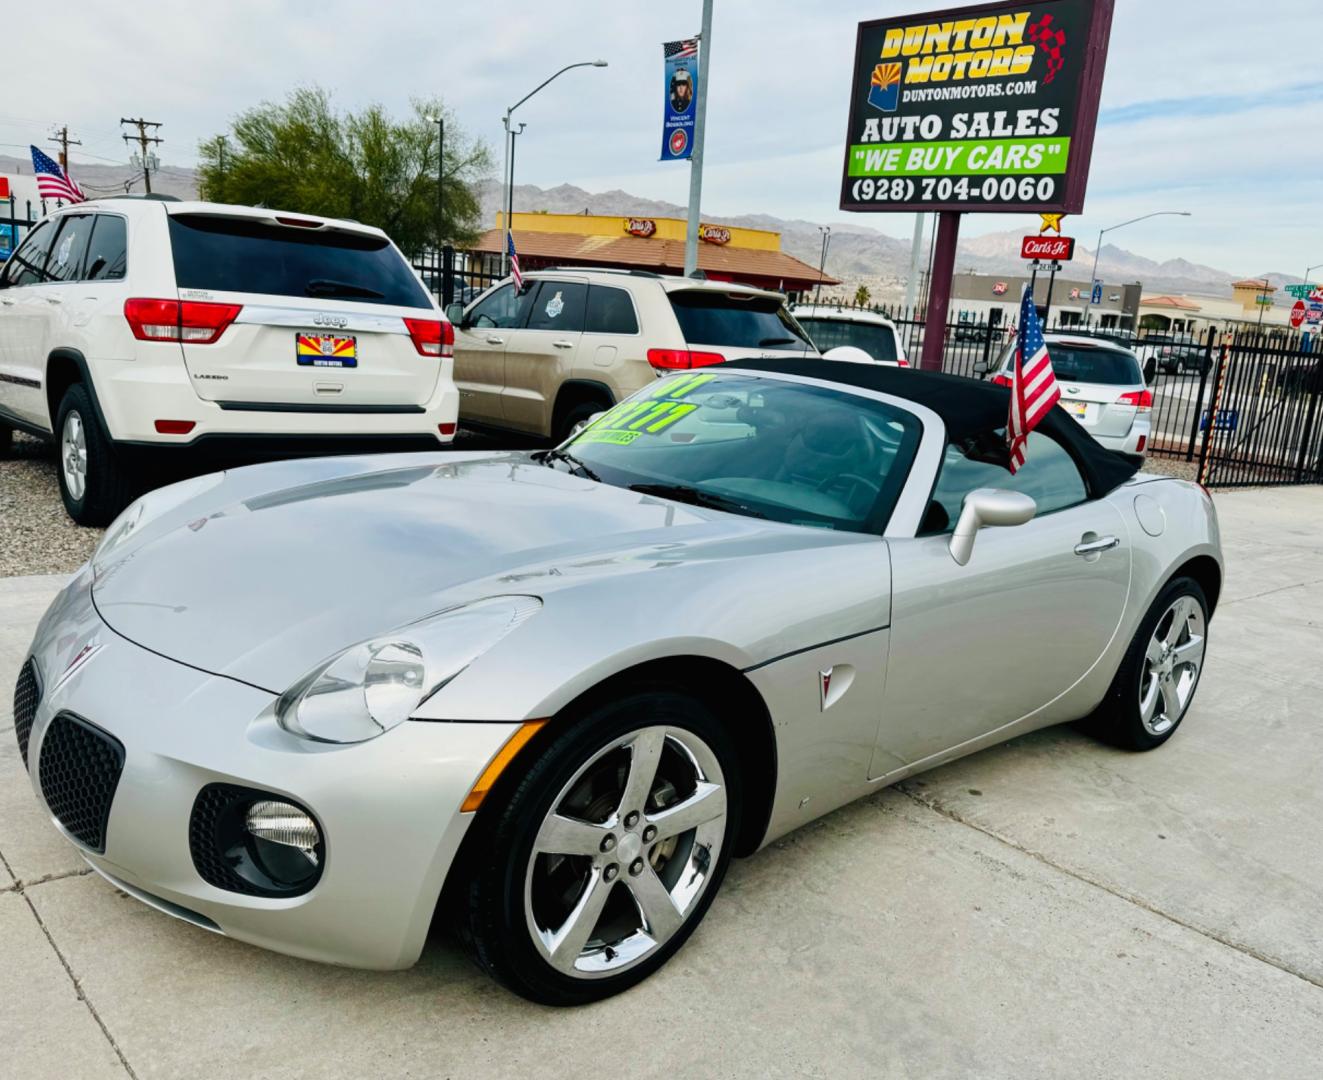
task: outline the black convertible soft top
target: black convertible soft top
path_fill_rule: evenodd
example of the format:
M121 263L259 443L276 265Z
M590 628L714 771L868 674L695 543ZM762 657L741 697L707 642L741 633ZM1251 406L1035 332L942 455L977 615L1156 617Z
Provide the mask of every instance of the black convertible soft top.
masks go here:
M760 358L729 362L726 368L789 374L896 396L929 408L943 419L950 443L965 443L976 440L1003 465L1009 462L1004 440L987 443L986 433L1005 426L1009 411L1010 389L970 378L881 365L806 358ZM1036 429L1052 437L1068 451L1084 474L1091 497L1098 498L1117 488L1137 472L1142 459L1106 450L1063 410L1056 407L1043 420Z

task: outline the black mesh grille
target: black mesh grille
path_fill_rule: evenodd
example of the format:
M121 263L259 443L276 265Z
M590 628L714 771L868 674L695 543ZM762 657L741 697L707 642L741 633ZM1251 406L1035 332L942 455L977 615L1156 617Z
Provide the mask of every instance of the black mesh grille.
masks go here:
M99 853L105 850L107 821L124 762L124 748L118 740L88 722L62 712L49 725L42 740L38 772L41 791L52 813L67 832L89 848Z
M34 661L29 658L22 667L15 688L13 704L13 716L17 741L25 768L28 762L28 744L34 718L41 696L41 692Z

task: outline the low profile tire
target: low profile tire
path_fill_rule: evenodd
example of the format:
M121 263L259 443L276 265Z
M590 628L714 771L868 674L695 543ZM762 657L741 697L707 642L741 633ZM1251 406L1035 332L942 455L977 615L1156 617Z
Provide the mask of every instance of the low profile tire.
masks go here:
M586 402L569 408L559 419L552 435L557 445L572 435L579 424L586 422L599 412L605 411L609 406L600 403Z
M468 876L461 891L460 936L480 965L517 994L551 1006L585 1004L617 994L651 975L676 953L706 913L724 876L738 827L742 791L731 737L712 711L699 700L668 690L639 688L583 714L545 743L530 743L527 771L512 780L498 805L484 807L466 844Z
M66 391L58 409L56 423L57 472L62 500L70 517L81 526L101 526L109 524L131 499L131 490L110 441L99 425L87 389L81 384L74 384Z
M1179 726L1191 706L1202 672L1207 641L1208 603L1201 586L1189 577L1174 578L1162 591L1145 616L1101 706L1086 724L1095 735L1122 748L1138 751L1152 750L1166 742Z

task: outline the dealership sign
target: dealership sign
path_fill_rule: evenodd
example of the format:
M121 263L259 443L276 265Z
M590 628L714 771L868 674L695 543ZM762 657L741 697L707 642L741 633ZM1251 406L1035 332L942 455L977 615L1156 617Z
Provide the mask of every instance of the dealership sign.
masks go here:
M1029 260L1068 261L1073 258L1075 239L1070 237L1025 236L1022 241L1021 258Z
M857 211L961 210L983 212L1080 212L1083 206L1114 0L1031 0L1021 3L997 3L860 23L858 30L841 200L842 209Z

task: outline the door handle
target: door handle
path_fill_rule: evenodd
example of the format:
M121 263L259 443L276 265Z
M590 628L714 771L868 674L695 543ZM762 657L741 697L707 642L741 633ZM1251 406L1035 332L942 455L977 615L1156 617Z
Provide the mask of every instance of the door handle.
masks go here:
M493 335L490 335L485 338L486 343L490 345L503 345L505 340L501 337Z
M1120 545L1120 538L1113 536L1105 536L1092 541L1082 542L1074 547L1074 553L1079 556L1097 555Z
M0 300L0 304L3 304L5 306L14 306L16 302L11 299L5 298Z
M49 304L54 305L59 305L63 302L59 298L51 297L44 297L45 301Z
M553 347L560 349L568 349L573 348L574 342L567 340L559 340L552 342Z

